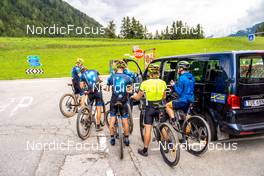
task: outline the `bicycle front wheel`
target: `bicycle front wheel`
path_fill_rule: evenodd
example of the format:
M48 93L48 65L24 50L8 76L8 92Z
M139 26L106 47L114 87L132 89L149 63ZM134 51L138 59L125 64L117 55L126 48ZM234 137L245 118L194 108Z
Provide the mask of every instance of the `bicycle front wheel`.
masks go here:
M76 97L72 94L64 94L61 98L59 103L59 107L61 112L64 116L69 118L70 117L74 116L77 110L77 102Z
M176 132L171 125L165 122L165 123L160 124L159 129L160 135L159 146L161 154L166 164L167 164L171 167L173 167L177 165L179 161L180 157L180 149L178 137L176 134Z
M187 147L187 151L192 154L197 156L202 154L206 152L208 148L209 143L211 138L211 134L210 129L208 124L201 116L195 115L196 116L192 116L183 123L183 131L184 137Z
M124 151L124 150L123 147L124 149L123 143L124 145L123 138L123 132L122 119L120 117L116 117L118 118L118 133L119 137L120 151L120 159L123 159Z
M80 109L77 116L77 124L76 122L77 133L80 138L84 140L88 138L89 137L92 124L91 114L89 109L88 107L84 107Z
M141 138L143 143L144 143L144 134L145 136L144 132L145 134L144 127L144 115L145 115L142 110L140 113L139 125Z

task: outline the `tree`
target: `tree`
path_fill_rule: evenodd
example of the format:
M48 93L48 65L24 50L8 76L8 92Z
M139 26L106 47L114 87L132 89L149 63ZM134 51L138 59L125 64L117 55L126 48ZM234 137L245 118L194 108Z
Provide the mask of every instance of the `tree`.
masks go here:
M159 31L157 29L155 34L154 39L160 39Z
M197 33L197 38L200 39L204 38L204 34L203 27L202 28L201 24L198 24L196 28L196 30L198 34Z
M166 39L170 39L169 27L167 25L166 27L164 37Z
M107 38L116 38L115 29L116 31L116 26L113 20L109 21L108 27L106 29L106 34L105 34Z
M138 36L138 24L135 18L133 17L132 16L131 25L131 38L137 38Z
M148 32L146 25L144 27L144 32L143 30L144 36L143 38L145 39L149 39Z
M259 24L256 30L256 33L261 32L264 32L264 22L260 24ZM264 36L264 34L263 33L259 35L257 36Z

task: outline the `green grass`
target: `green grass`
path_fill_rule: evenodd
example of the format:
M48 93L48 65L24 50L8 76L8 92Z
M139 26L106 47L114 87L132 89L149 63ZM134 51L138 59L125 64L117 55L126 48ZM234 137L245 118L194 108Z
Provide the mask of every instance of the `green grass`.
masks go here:
M33 78L56 77L66 77L70 76L71 69L77 57L84 58L85 64L88 68L97 69L102 74L107 74L109 60L123 57L127 53L131 54L132 46L139 45L142 49L146 49L154 47L157 48L157 57L183 54L187 54L222 51L241 50L247 50L264 49L264 37L259 37L253 42L248 42L246 37L244 38L221 38L213 39L191 40L178 40L174 41L166 40L131 40L111 39L61 38L0 38L0 66L1 70L0 77L1 80L10 79L26 79ZM29 55L38 55L41 57L41 61L45 73L42 75L25 75L25 69L29 68L26 57Z

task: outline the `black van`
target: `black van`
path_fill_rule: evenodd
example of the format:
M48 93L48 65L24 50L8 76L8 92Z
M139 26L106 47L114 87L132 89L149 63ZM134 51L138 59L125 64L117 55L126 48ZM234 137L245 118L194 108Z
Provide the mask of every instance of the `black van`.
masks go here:
M161 68L161 78L169 84L170 80L177 80L177 63L181 60L186 60L191 63L191 67L190 71L194 76L196 80L195 95L196 93L197 111L205 117L211 128L213 138L216 139L217 135L220 133L238 136L264 132L264 51L234 51L232 52L210 53L166 57L154 60L151 64L159 65ZM147 68L143 75L143 80L147 78L148 73Z

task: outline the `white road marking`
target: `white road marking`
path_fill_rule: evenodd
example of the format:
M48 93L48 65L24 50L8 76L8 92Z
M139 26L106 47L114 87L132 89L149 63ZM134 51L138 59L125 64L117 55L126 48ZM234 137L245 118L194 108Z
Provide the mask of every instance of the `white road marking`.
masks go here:
M99 147L101 151L103 149L107 154L109 151L109 149L107 147L107 139L105 135L103 134L101 134L97 137L99 137Z
M0 112L6 111L4 110L13 103L15 102L15 98L10 98L5 102L0 104L3 104L1 105L0 106Z
M18 109L20 108L24 108L28 107L32 104L33 100L33 97L23 97L15 107L12 111L10 115L11 116L13 116Z
M106 172L106 175L109 176L114 176L115 175L112 169L109 168Z

